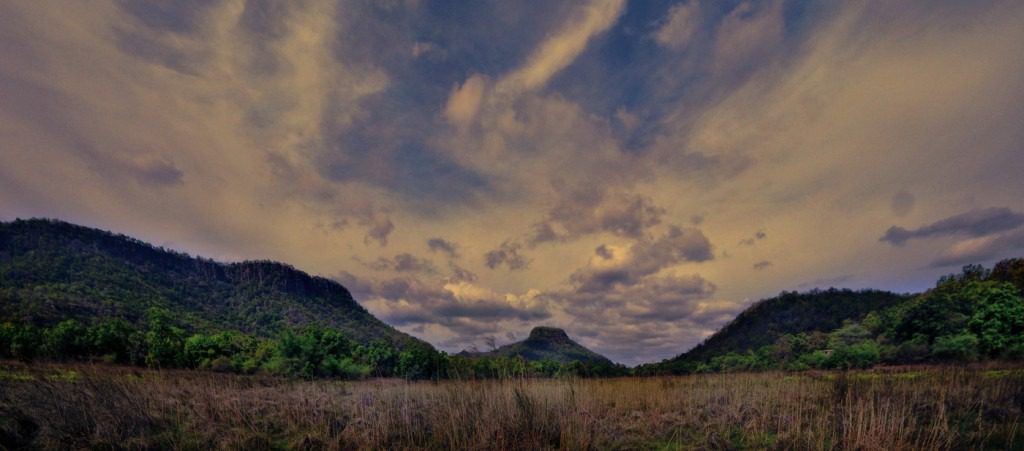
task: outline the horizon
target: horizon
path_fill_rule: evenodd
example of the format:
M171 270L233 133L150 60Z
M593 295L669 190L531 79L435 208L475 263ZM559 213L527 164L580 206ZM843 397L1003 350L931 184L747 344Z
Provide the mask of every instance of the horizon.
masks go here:
M30 222L39 221L69 225L73 227L81 227L127 239L162 251L180 255L186 258L209 261L218 265L242 265L252 263L266 263L279 265L313 278L320 278L336 283L351 294L351 290L338 280L306 272L287 262L266 259L228 260L219 260L177 249L160 246L127 234L53 218L32 217L30 218L18 218L8 221L0 220L0 224L11 224L18 221ZM501 341L492 336L481 337L480 343L471 343L468 347L456 350L450 349L441 349L445 354L456 355L465 352L476 354L487 354L513 344L523 343L530 338L540 329L560 332L575 344L581 344L563 328L556 325L545 323L537 323L528 326L528 330L525 335ZM827 287L814 287L801 290L783 290L776 295L755 300L745 307L746 310L764 301L769 301L787 293L814 294L836 290L848 290L857 292L882 291L903 296L913 296L927 291L931 287L915 292L900 292L881 290L877 288L867 287L857 289L829 286ZM598 353L601 357L606 357L614 363L630 368L659 363L683 356L693 349L704 344L706 340L723 329L720 328L700 341L674 355L655 361L644 361L632 363L625 363ZM491 346L492 350L480 349L479 345ZM722 328L731 323L731 319L722 324ZM944 275L957 276L957 272ZM358 298L353 299L362 306ZM439 347L428 341L431 346ZM962 270L966 271L966 265Z
M500 345L521 340L537 325L556 326L587 348L629 366L671 358L692 348L755 302L788 291L830 287L919 293L966 263L988 265L1024 250L1024 4L1012 0L818 4L795 1L689 1L479 2L455 5L413 0L365 4L337 1L212 0L171 3L114 0L52 8L40 2L0 4L0 158L0 221L40 216L109 231L216 261L273 260L338 282L380 320L451 353L481 345L490 336Z

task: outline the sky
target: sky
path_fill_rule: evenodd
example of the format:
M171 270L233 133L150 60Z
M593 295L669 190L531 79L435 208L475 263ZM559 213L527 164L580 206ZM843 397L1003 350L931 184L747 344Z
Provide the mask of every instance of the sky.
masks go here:
M967 263L989 264L1024 252L1024 2L939 0L813 2L790 0L357 1L321 0L100 0L86 1L0 1L0 220L47 216L130 235L163 246L224 261L270 258L343 283L368 310L394 326L450 352L523 339L535 325L562 326L576 341L629 366L675 356L700 342L752 303L780 292L830 286L916 292Z

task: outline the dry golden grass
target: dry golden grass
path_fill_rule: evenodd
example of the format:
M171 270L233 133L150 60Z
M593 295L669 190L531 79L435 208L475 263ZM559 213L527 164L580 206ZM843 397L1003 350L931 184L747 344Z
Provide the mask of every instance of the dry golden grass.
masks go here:
M25 366L0 365L0 443L50 449L100 448L201 449L831 449L862 450L937 449L1024 449L1024 370L1017 368L910 368L844 373L764 373L600 380L537 380L414 382L383 380L352 382L329 381L307 382L184 371L148 371L102 366Z

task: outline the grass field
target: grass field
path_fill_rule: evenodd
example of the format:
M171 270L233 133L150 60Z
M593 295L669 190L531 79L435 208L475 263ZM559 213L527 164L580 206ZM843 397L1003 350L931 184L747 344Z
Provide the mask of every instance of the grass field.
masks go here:
M9 448L80 449L164 448L185 449L834 449L861 450L934 449L1024 449L1024 368L1004 366L966 368L914 367L855 372L729 374L595 380L526 379L497 381L407 382L399 380L341 381L301 381L189 371L153 371L107 366L71 365L24 365L10 362L0 365L0 443Z

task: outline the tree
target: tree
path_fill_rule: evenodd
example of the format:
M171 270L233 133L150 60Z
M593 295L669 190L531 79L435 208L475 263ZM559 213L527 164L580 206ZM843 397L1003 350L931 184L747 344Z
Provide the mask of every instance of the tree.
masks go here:
M944 283L915 299L905 313L896 330L897 338L904 341L919 335L924 336L929 344L933 343L936 337L957 334L963 330L973 311L973 301L971 297L963 292L963 284L954 279Z
M866 340L847 346L842 346L834 349L832 354L829 358L829 366L845 369L852 368L869 368L879 362L881 354L881 350L879 344L872 340Z
M846 321L843 326L830 333L828 344L830 348L834 349L849 346L863 341L869 339L871 335L870 331L863 327L859 324L851 321Z
M1008 282L1013 284L1024 297L1024 258L1015 258L1001 261L995 265L991 272L990 279L1002 282Z
M365 359L370 366L372 374L379 377L386 377L391 376L395 373L395 369L397 365L398 354L395 348L389 343L382 340L377 340L370 345L365 351Z
M972 283L966 290L967 295L974 299L976 306L975 310L968 322L969 329L978 337L980 350L984 355L995 357L1008 348L1024 340L1024 303L1012 284L1001 282L989 281Z
M399 354L398 359L397 375L407 379L419 379L436 378L443 374L446 367L447 361L444 355L427 346L421 345L414 345L403 351Z
M66 359L85 356L88 343L87 330L82 324L75 320L66 320L47 330L44 335L44 348L47 355L56 359Z
M171 314L168 310L159 308L151 308L148 312L148 329L146 336L147 355L145 359L147 366L156 368L181 366L184 362L184 356L183 351L185 338L185 334L183 330L173 325Z
M142 338L139 332L130 324L126 320L116 319L95 324L89 327L85 334L90 354L101 356L112 362L138 364L141 356Z
M15 358L25 361L30 361L38 357L43 349L43 335L39 329L31 325L24 325L22 326L15 326L12 332L10 340L10 355Z
M978 349L979 345L979 340L974 334L970 333L961 333L963 334L943 336L936 339L932 349L932 356L939 360L972 361L977 360L979 353Z

